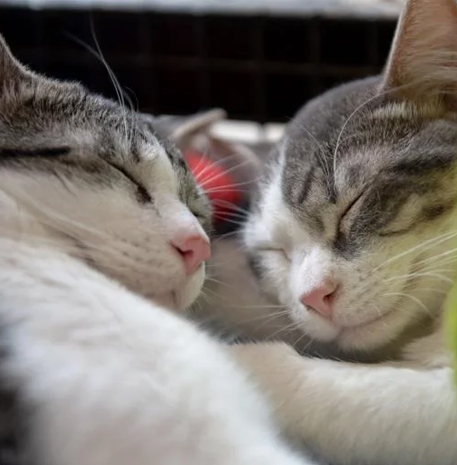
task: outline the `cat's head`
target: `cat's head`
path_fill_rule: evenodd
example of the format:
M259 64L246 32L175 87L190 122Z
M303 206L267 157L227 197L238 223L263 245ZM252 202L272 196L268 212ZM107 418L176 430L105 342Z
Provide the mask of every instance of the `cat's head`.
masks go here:
M457 7L452 0L411 0L401 18L384 76L351 83L332 90L308 103L289 125L274 162L269 166L258 200L245 229L244 238L264 288L271 296L289 309L290 317L303 331L316 340L330 342L347 351L379 349L413 329L419 329L440 313L443 299L449 287L455 256L452 216L456 208L457 110Z
M196 185L179 151L158 134L151 119L123 108L118 104L91 93L79 84L58 82L33 74L15 60L0 36L0 185L2 220L6 222L7 199L14 199L14 214L31 216L39 221L54 240L98 269L135 291L169 306L179 308L188 306L200 292L205 273L204 261L209 257L208 229L210 213L207 199ZM17 230L26 239L29 231ZM5 234L5 224L0 225L0 234Z

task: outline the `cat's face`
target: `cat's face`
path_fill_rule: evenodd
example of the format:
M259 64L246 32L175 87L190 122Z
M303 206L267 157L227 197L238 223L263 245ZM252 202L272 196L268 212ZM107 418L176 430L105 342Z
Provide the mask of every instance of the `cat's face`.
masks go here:
M4 44L0 42L0 190L17 201L18 209L33 215L75 254L106 274L114 278L133 290L174 308L185 308L197 297L204 279L204 262L208 257L209 206L207 200L196 185L179 152L155 133L151 120L125 110L115 103L91 94L79 85L51 81L32 74L22 68L10 55Z
M369 79L338 88L309 103L289 126L275 161L269 168L256 206L247 224L244 237L265 290L289 310L290 318L306 333L316 340L336 343L342 350L366 350L381 347L399 336L413 325L420 324L440 311L440 305L449 286L454 254L445 252L451 248L452 214L455 208L455 167L457 140L457 118L455 113L382 96L375 98L380 85L380 79Z
M245 230L245 240L265 290L288 309L290 318L307 334L320 341L329 342L348 352L385 348L390 343L404 342L430 327L440 314L443 301L452 282L455 254L455 217L457 138L457 42L457 8L455 2L447 0L408 0L401 16L388 61L383 76L353 83L334 89L306 105L289 126L274 162L268 170L258 201Z

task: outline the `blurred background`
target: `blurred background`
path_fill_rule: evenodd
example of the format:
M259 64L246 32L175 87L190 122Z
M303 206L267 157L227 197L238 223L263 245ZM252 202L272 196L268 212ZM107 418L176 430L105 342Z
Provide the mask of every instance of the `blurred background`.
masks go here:
M100 0L0 0L0 30L18 58L35 70L60 78L79 80L91 89L111 97L116 97L110 78L100 59L86 49L82 43L95 48L95 37L104 56L120 83L139 109L153 113L183 115L210 108L219 107L227 111L230 118L258 122L284 122L290 119L304 101L337 83L380 72L386 57L403 0Z

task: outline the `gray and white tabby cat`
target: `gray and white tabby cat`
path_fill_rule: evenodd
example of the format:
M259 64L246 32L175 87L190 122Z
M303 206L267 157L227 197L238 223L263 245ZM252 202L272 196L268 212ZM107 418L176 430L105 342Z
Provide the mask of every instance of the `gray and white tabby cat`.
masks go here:
M150 121L92 93L77 84L57 82L34 74L17 63L0 36L0 389L0 463L35 465L181 465L296 465L307 464L284 445L259 394L249 386L245 375L215 341L174 311L188 306L199 293L205 275L204 262L208 257L208 202L196 186L179 152L155 133Z
M457 6L454 0L409 0L402 15L384 74L380 77L353 82L330 91L305 105L288 127L285 136L265 176L260 192L244 232L244 241L258 277L253 293L246 289L238 307L232 290L232 308L227 309L226 321L245 328L250 336L254 325L249 314L259 297L255 318L265 337L275 338L276 325L268 336L268 321L274 322L274 313L287 320L282 326L286 333L288 324L330 357L344 361L303 357L284 344L241 345L232 351L269 395L288 434L301 440L332 464L412 465L457 464L457 397L452 380L451 358L445 347L442 328L443 302L451 284L456 257L457 79ZM237 270L236 283L245 281ZM262 304L268 319L261 320ZM232 280L220 272L218 278Z

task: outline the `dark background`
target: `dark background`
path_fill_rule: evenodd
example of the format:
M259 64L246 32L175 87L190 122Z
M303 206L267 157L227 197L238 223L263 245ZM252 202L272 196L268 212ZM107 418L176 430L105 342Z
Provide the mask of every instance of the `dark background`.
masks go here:
M103 65L70 35L94 47L94 30L104 56L133 103L142 110L158 114L186 114L213 107L225 108L231 118L264 122L289 120L305 100L341 82L378 73L384 64L395 27L394 21L340 19L268 17L176 14L147 12L60 10L36 10L0 7L0 30L18 58L35 70L59 78L79 80L93 90L115 98L114 88Z

